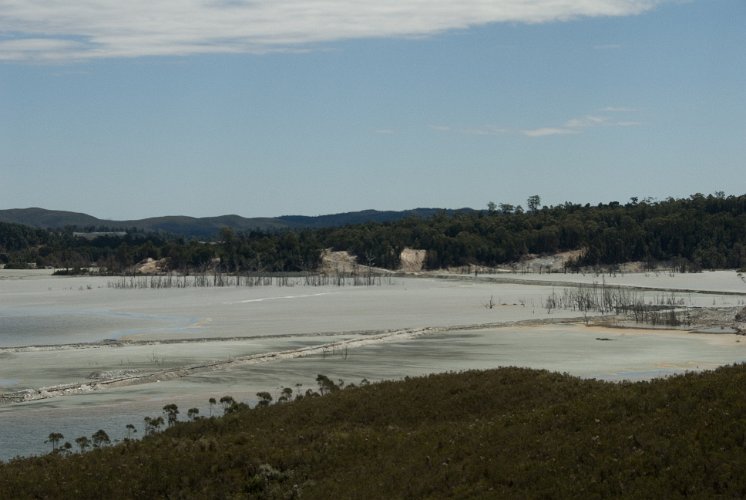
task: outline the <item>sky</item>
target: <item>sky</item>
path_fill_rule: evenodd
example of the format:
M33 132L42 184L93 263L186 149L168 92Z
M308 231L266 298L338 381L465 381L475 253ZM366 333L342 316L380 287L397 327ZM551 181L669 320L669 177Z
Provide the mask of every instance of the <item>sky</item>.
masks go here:
M0 209L35 207L83 212L105 219L125 220L166 215L271 217L290 214L317 215L370 209L399 210L421 207L485 208L488 202L526 205L526 198L537 193L545 205L676 198L723 191L728 195L746 194L746 0L737 0L315 0L0 0Z

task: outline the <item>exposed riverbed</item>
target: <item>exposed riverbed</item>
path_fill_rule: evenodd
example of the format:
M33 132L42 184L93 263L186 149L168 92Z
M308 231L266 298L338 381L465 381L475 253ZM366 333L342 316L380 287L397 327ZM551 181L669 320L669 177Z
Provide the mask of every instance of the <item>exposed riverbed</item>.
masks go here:
M590 326L599 314L545 307L547 297L567 287L602 283L634 288L650 303L674 295L680 309L730 311L746 305L746 285L735 272L700 273L695 275L629 274L622 276L564 275L510 275L389 278L374 286L311 286L307 285L168 289L119 289L110 287L111 277L54 277L43 271L0 271L0 404L0 459L47 451L44 439L51 432L61 432L67 441L103 428L113 437L121 438L130 422L142 430L142 417L159 415L163 405L175 401L183 411L197 406L204 416L210 411L207 399L228 394L253 405L258 391L270 391L276 398L284 385L304 391L314 387L317 373L355 383L364 377L371 381L452 370L481 369L512 365L547 369L606 380L643 379L746 361L746 338L715 325L709 333L647 328L616 321L613 326L635 326L627 329Z

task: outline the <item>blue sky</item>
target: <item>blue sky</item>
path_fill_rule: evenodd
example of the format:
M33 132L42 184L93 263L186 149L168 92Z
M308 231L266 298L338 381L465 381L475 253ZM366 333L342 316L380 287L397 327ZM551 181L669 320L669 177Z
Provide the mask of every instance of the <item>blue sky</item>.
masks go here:
M129 219L163 215L210 216L233 213L248 217L293 214L314 215L367 209L396 210L419 207L484 208L489 201L524 205L528 195L539 194L545 204L626 201L631 197L663 199L717 191L746 194L746 3L742 0L505 0L456 2L412 0L364 2L306 0L114 1L52 3L35 0L0 0L0 208L40 207L85 212L102 218Z

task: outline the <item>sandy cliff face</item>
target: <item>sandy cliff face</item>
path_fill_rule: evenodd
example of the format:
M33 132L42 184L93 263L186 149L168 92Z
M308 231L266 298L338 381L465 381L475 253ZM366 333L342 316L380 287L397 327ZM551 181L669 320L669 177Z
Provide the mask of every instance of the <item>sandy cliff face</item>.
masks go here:
M417 272L422 270L427 254L427 250L406 248L400 253L401 270L407 272Z
M334 251L327 249L322 252L322 263L321 270L326 273L335 272L341 272L348 273L368 269L368 267L359 263L357 257L345 251ZM407 272L417 272L422 271L427 254L426 250L405 248L400 255L400 270ZM378 271L386 271L383 268Z
M167 259L155 260L151 258L148 258L138 263L136 268L136 272L140 274L154 274L162 271L166 268L167 264Z
M327 249L322 252L321 259L321 271L324 273L336 273L334 272L350 273L358 269L357 257L345 251L332 251L331 249Z

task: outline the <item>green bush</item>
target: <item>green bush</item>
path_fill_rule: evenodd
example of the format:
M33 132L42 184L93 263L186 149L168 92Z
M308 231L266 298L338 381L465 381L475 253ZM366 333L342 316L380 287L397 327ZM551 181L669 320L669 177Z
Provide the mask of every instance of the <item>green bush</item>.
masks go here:
M142 439L64 456L58 453L0 464L0 498L162 498L169 497L210 498L371 498L646 497L746 497L746 397L746 366L740 365L647 382L609 383L542 371L515 368L436 375L332 391L323 397L305 397L297 401L265 406L260 410L243 407L220 418L205 418L180 423Z

